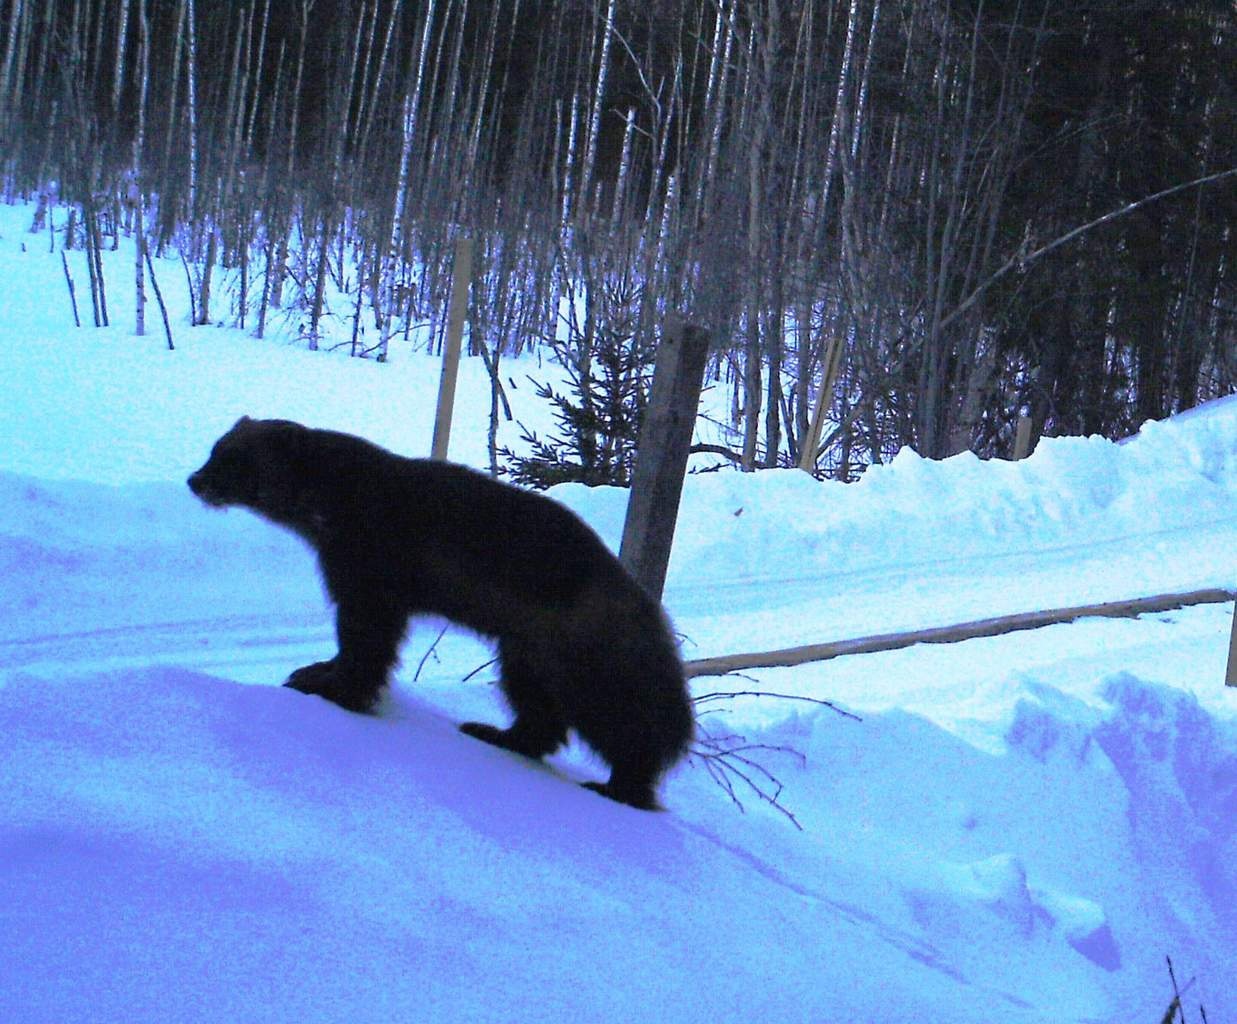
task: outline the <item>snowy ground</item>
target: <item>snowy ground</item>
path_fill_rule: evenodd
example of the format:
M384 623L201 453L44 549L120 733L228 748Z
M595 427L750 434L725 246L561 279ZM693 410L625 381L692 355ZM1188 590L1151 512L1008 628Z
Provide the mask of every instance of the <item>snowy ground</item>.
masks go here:
M160 265L178 349L131 335L129 254L106 254L114 329L73 328L60 256L24 232L31 210L0 207L0 1022L342 1021L1159 1021L1171 997L1166 954L1212 1022L1237 1021L1237 692L1222 686L1233 606L1213 605L1130 620L1104 620L694 683L696 693L758 689L833 700L863 717L859 723L810 704L764 697L702 703L701 728L776 748L755 755L784 785L780 799L802 827L740 788L741 813L694 756L665 784L666 814L635 813L562 781L598 777L604 769L578 747L537 768L457 734L457 720L503 716L487 671L461 681L491 656L484 644L431 622L417 627L382 715L362 718L276 686L291 668L331 653L330 619L308 555L298 542L249 516L200 508L182 482L239 414L284 416L365 435L409 455L427 452L439 369L431 358L400 350L383 366L216 327L188 329L180 265ZM1237 401L1145 429L1123 446L1092 438L1046 441L1027 462L924 461L908 451L853 485L820 484L795 471L690 478L666 598L688 658L938 625L1008 612L1237 584ZM488 391L482 367L465 362L452 457L484 466ZM626 494L567 486L554 492L617 545ZM527 386L511 393L519 418L541 428L549 420ZM507 365L516 383L544 371L528 361ZM85 265L69 256L82 298Z

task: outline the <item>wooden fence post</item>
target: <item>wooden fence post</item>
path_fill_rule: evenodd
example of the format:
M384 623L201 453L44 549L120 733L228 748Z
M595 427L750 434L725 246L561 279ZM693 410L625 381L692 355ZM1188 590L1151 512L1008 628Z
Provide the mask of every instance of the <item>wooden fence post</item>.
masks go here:
M1237 687L1237 604L1235 604L1232 628L1225 681L1226 685Z
M1018 419L1013 456L1013 461L1019 461L1027 457L1030 451L1032 421L1031 417L1023 415Z
M809 473L814 473L818 448L823 430L824 420L829 410L841 363L842 341L840 337L834 337L830 342L822 362L822 380L816 406L807 435L802 441L798 468Z
M709 331L674 318L666 325L657 353L651 391L641 425L631 489L620 550L620 560L637 581L658 601L662 595L711 337Z
M435 420L431 455L434 459L445 460L447 456L457 378L461 352L462 335L467 313L469 287L472 275L473 242L471 238L460 236L455 240L452 286L436 416Z

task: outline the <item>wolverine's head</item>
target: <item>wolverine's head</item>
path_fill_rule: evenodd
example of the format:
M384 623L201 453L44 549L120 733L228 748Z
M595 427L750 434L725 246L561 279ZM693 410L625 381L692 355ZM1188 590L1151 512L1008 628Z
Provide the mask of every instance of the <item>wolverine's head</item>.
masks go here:
M305 428L299 424L282 420L253 420L245 415L216 442L206 463L188 478L188 486L199 499L214 507L242 506L270 514L277 513L281 504L290 496L289 487L290 471L298 461Z

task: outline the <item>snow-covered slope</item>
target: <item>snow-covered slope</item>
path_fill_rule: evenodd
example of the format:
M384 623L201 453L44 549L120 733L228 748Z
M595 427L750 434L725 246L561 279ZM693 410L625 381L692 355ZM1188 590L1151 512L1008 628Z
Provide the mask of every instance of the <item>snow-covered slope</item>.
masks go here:
M461 740L448 723L424 706L404 701L373 722L279 691L163 668L53 680L19 677L6 684L0 718L11 754L2 771L5 791L18 794L6 817L5 879L18 898L4 908L7 983L0 1004L6 1020L462 1020L829 1020L834 1015L946 1019L959 998L958 967L908 922L875 918L869 902L827 880L790 875L724 835L716 836L674 815L647 815L614 808L554 775ZM980 970L966 980L1011 1020L1034 1020L1014 979ZM995 866L979 881L1001 899L1011 867ZM888 972L878 994L855 987L852 979L873 968Z
M1213 1021L1237 1019L1237 693L1222 686L1233 606L1213 605L1132 620L1095 620L1009 636L694 682L697 695L748 689L835 700L863 721L802 701L757 696L702 701L701 737L744 736L801 828L730 775L742 813L715 782L702 750L667 780L665 815L635 813L568 784L603 770L577 746L537 767L458 735L455 721L503 715L491 682L486 645L434 622L417 625L383 713L362 718L276 686L291 668L331 652L330 619L308 554L297 541L244 514L199 507L182 482L238 414L278 415L363 434L411 455L427 450L438 370L433 360L404 350L380 366L175 320L177 352L119 329L73 329L60 263L21 231L29 210L0 211L0 1021L825 1021L1158 1021L1171 997L1165 954ZM1237 403L1226 400L1113 445L1098 438L1048 440L1022 464L900 457L850 486L816 483L798 472L696 475L685 493L666 600L688 657L786 646L1038 608L1237 583ZM466 362L452 455L482 466L489 401L483 369ZM626 493L567 486L554 492L617 545ZM522 421L545 424L528 387L511 393ZM123 247L108 266L114 296L129 282ZM175 312L179 307L174 263L160 278ZM549 371L512 363L512 379Z

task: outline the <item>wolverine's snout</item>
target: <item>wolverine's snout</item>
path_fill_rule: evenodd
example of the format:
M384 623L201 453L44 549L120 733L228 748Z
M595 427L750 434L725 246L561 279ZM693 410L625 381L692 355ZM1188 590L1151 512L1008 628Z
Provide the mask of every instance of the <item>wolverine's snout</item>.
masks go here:
M205 503L209 505L218 507L224 504L222 497L210 484L205 475L203 470L199 470L188 478L187 483L192 493Z

